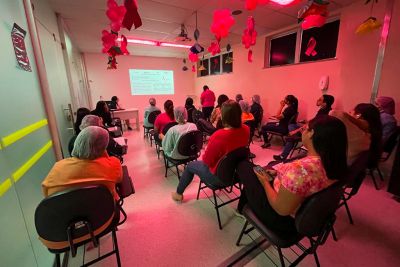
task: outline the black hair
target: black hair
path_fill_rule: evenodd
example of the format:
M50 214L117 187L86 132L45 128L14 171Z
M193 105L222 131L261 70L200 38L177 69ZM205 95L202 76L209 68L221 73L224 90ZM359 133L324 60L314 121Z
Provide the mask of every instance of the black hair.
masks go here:
M347 138L346 127L342 121L332 116L326 115L320 115L311 120L308 125L308 129L314 131L312 138L313 147L320 157L325 171L328 178L334 180L344 180L347 167Z
M191 97L187 97L186 101L185 102L185 107L192 107L193 105L193 99Z
M224 102L227 102L225 101L229 100L228 96L224 95L226 94L222 94L218 96L217 103L217 107L220 108Z
M238 101L243 100L243 98L242 94L237 94L235 98L236 102L240 102Z
M291 95L287 95L285 98L285 99L289 104L291 106L295 109L296 113L298 110L298 100L295 96Z
M118 99L118 97L117 96L113 96L111 99L111 101L112 101L116 102Z
M203 86L203 91L205 91L210 88L206 85Z
M332 104L333 106L334 101L334 97L332 95L328 95L327 94L323 95L323 102L325 103L327 108L331 108Z
M223 103L221 109L221 118L223 126L225 127L240 128L242 124L241 115L242 117L242 111L240 106L236 101L232 100L228 100Z
M97 114L102 114L106 113L106 108L108 107L105 101L98 101L96 105L96 106L95 110Z
M173 102L172 100L168 100L164 102L164 109L166 113L172 121L173 119L174 121L174 107Z
M370 156L369 165L377 165L381 153L382 135L382 124L380 118L380 114L379 109L375 106L371 104L367 103L360 103L354 108L355 114L360 114L362 119L366 120L368 122L369 130L371 137L371 141L369 151L370 149Z
M80 126L82 121L85 116L90 114L90 110L86 108L82 107L78 109L76 113L76 121L74 125L75 134L78 134L80 131L79 126Z

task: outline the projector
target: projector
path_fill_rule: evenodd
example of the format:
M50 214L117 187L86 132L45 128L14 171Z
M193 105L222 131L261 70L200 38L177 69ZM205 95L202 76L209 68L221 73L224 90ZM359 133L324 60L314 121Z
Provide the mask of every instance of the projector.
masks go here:
M180 29L181 31L177 37L175 38L175 42L187 42L191 41L191 38L188 37L188 33L184 24L181 24L181 29Z

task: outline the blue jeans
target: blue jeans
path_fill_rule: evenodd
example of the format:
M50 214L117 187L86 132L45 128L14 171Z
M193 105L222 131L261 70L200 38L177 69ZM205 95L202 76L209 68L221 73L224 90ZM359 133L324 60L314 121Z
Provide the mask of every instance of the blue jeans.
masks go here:
M285 144L285 145L281 154L281 157L285 159L286 159L291 151L294 147L295 143L291 141L287 141ZM290 132L299 128L301 127L297 124L289 124L288 127L289 132ZM298 132L297 134L299 134Z
M195 174L199 176L200 180L205 183L211 185L218 186L222 185L218 177L213 174L210 170L208 166L202 161L193 161L188 163L179 181L178 187L176 192L179 194L183 194L187 186L191 183L193 179Z

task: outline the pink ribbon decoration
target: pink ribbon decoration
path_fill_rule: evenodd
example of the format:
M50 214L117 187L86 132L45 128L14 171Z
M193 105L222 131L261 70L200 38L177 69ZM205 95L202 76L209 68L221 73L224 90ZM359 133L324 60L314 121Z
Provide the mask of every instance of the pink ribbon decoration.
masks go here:
M311 37L308 42L306 51L305 52L306 55L309 56L313 56L317 55L317 51L316 53L315 48L317 43L315 39L316 38Z
M251 62L249 63L253 62L252 57L253 53L251 49L248 51L248 62Z
M137 30L141 25L142 27L142 21L140 16L138 12L138 6L136 0L125 0L124 5L127 11L123 19L122 23L123 27L129 30L130 31L132 27L133 24Z

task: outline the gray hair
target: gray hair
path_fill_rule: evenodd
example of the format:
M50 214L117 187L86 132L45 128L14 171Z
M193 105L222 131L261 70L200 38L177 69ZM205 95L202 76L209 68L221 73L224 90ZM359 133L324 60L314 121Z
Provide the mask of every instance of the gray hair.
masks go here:
M109 135L108 131L100 127L96 126L88 126L81 131L77 137L75 141L73 150L71 155L80 159L89 159L91 160L96 159L103 155L108 145L109 139Z
M82 120L80 127L79 125L80 130L82 130L88 127L89 126L99 126L99 127L103 126L101 118L95 115L86 115Z
M248 102L244 100L240 100L239 103L240 106L242 110L242 112L249 113L250 111L250 107Z
M179 123L185 123L187 119L188 115L187 114L186 108L182 106L179 106L174 108L174 114L175 120Z
M258 95L253 95L252 100L254 102L258 104L260 104L261 100L260 102L260 96Z
M149 99L149 103L151 106L155 106L156 104L156 99L155 98L151 98Z

